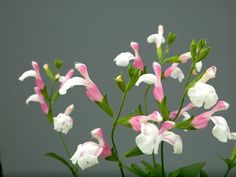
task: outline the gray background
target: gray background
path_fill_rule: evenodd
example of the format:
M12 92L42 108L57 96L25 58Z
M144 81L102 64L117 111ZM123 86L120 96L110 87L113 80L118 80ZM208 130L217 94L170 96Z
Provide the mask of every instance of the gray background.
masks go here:
M31 60L37 60L41 66L45 63L51 64L54 58L60 57L64 60L63 73L68 69L73 67L74 61L84 62L88 67L91 76L103 92L107 92L111 104L117 110L120 100L120 93L113 83L113 78L122 70L114 65L113 58L119 53L125 51L133 51L128 47L131 40L141 43L141 55L150 72L152 71L151 64L155 59L155 53L154 46L146 43L146 37L157 30L157 24L163 24L166 32L173 31L177 33L177 40L173 47L172 54L188 51L188 46L192 38L207 38L208 43L212 48L210 55L204 63L205 68L215 64L218 68L217 78L210 83L217 89L219 97L229 102L231 106L230 111L218 113L226 118L232 130L236 130L235 111L236 104L235 100L235 51L236 9L234 1L213 0L203 1L148 1L137 1L133 0L121 1L85 1L58 1L0 0L0 58L1 85L0 83L1 139L0 144L3 169L5 176L70 176L69 172L59 163L44 156L46 152L53 151L65 155L57 135L52 129L41 112L38 104L25 105L25 100L33 91L33 79L27 79L23 84L17 80L22 72L31 68ZM169 171L187 164L202 161L207 162L206 169L210 176L221 176L225 172L226 167L217 155L228 156L234 144L233 140L226 144L218 142L210 133L214 124L210 123L209 128L196 132L181 133L184 145L184 152L181 156L172 154L172 147L168 145L165 152L167 170ZM103 128L107 139L109 138L111 120L90 101L84 96L85 88L77 87L70 90L67 95L60 98L56 105L55 112L59 113L69 104L74 103L76 108L72 115L75 123L73 128L66 138L72 152L74 152L78 144L90 139L90 130L99 127ZM84 171L81 176L105 176L105 174L112 176L119 176L119 171L115 164L100 159L100 164ZM135 145L134 138L138 135L131 130L120 126L117 130L117 144L119 144L119 151L123 152ZM165 93L169 95L170 108L175 109L178 104L182 86L175 80L169 79L165 83ZM129 95L123 111L123 116L130 112L143 98L143 87L134 88ZM149 98L150 111L156 110L150 93ZM141 158L133 158L126 162L139 162ZM230 174L235 177L236 170ZM146 160L152 159L147 155ZM186 71L186 66L181 67Z

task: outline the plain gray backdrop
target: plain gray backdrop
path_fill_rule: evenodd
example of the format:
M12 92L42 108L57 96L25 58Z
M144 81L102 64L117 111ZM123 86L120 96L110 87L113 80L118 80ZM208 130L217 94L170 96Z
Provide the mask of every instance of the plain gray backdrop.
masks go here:
M22 83L18 81L18 77L26 70L31 69L31 61L36 60L41 66L45 63L52 64L54 59L58 57L62 58L64 62L62 73L73 67L75 61L84 62L87 66L91 76L103 93L107 93L111 104L116 112L121 98L120 92L114 85L113 78L117 76L123 68L118 68L113 61L114 57L121 52L132 51L129 45L130 41L138 41L141 46L140 52L149 72L152 72L151 63L156 59L154 46L146 43L146 38L149 34L157 32L157 24L163 24L165 29L165 35L170 31L174 31L177 35L177 39L171 50L171 54L186 52L192 39L206 38L211 49L211 53L204 63L204 68L214 65L218 67L217 77L210 82L216 89L220 99L225 100L231 104L229 111L218 113L227 119L232 131L236 131L235 71L236 67L235 59L236 55L235 35L236 27L236 9L234 1L206 0L208 1L170 0L166 1L136 0L117 1L113 0L87 0L75 1L67 0L63 1L29 0L0 0L0 67L1 81L0 85L1 137L0 143L3 172L6 177L15 176L70 176L69 172L59 163L43 155L47 152L54 151L64 156L65 154L58 136L53 130L42 113L37 103L33 103L27 106L24 100L33 93L34 80L28 79ZM166 145L165 155L167 172L190 163L203 161L208 163L205 168L210 176L223 176L226 170L225 164L220 160L219 155L229 156L235 142L231 141L226 144L221 143L214 138L211 131L214 124L210 123L208 128L203 130L184 133L180 133L183 140L184 150L182 155L173 155L171 146ZM75 151L78 144L90 140L90 130L99 127L103 128L106 138L110 142L109 137L112 120L106 115L93 103L85 95L85 88L77 87L70 90L67 95L59 98L54 110L56 114L62 111L72 102L75 106L75 110L72 114L74 121L74 127L65 138L70 147L71 153ZM100 164L82 172L80 176L119 176L119 171L116 164L99 159ZM116 134L116 139L120 154L135 146L135 137L138 135L129 128L119 127ZM182 86L177 80L170 79L164 83L165 93L167 94L171 110L178 107ZM136 107L143 99L144 86L133 88L128 97L122 115L126 115ZM134 158L124 161L128 163L134 162L139 164L141 159L151 160L150 156ZM150 112L155 110L155 105L151 94L148 95ZM236 176L236 170L228 176ZM128 176L132 176L129 172L125 172ZM186 66L180 66L186 71Z

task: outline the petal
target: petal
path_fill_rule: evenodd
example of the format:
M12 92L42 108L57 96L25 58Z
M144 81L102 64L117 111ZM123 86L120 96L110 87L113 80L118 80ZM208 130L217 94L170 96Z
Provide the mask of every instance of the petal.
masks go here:
M121 66L123 67L128 66L129 62L129 61L134 59L134 55L129 52L123 52L125 53L121 53L113 60L115 61L117 66Z
M172 145L174 150L174 152L172 153L181 154L182 152L182 148L183 150L182 140L180 136L172 132L168 131L164 131L161 135L163 139L163 141L164 141Z
M25 71L19 78L20 81L22 81L27 78L30 77L36 77L36 72L33 70L27 70L29 71Z
M78 161L78 165L80 166L81 170L85 170L85 169L93 166L97 164L98 164L98 160L97 157L93 156L89 154L86 154L82 156Z
M65 115L69 115L74 109L74 105L72 104L70 105L66 108L66 109L64 113Z
M154 112L148 115L148 116L151 120L159 123L163 121L163 117L161 115L158 111L154 111Z
M171 129L175 126L175 122L171 121L166 121L164 122L163 122L161 127L160 132L161 133L165 131L167 131Z
M110 146L108 143L104 142L103 149L101 155L101 156L104 160L105 158L111 156L112 154Z
M218 97L215 91L215 90L213 91L215 92L212 92L206 96L205 101L204 108L207 109L211 108L213 106L217 103L218 99ZM214 89L213 87L212 88Z
M99 140L99 139L103 139L103 130L101 128L97 128L91 131L91 136L96 139Z
M149 74L144 74L140 76L135 85L138 86L140 86L138 85L142 82L149 84L155 84L157 81L156 76L154 74L148 73Z
M174 79L178 79L180 83L181 81L182 83L182 81L185 77L182 70L178 67L174 67L176 68L171 72L170 78L171 77Z
M213 129L212 130L213 135L221 142L222 142L226 143L228 139L228 138L230 135L230 130L228 125L226 121L223 117L219 116L212 116L211 119L215 125Z
M202 68L202 62L200 61L201 62L197 62L195 65L197 72L200 72Z
M156 37L157 39L158 34L152 34L147 37L147 41L148 43L152 43L156 42Z
M84 85L82 86L87 86L87 81L84 79L80 77L74 77L72 78L67 80L59 90L59 93L62 95L66 94L68 89L73 87L75 86Z
M132 117L129 121L129 122L132 127L134 131L139 131L137 132L141 131L141 125L142 121L147 117L145 116L136 116Z
M77 62L75 62L75 67L81 74L82 76L83 74L83 77L87 78L88 76L89 78L87 68L85 64Z
M30 96L29 96L26 101L26 104L30 104L28 103L33 101L34 102L39 102L39 99L38 94L34 94Z

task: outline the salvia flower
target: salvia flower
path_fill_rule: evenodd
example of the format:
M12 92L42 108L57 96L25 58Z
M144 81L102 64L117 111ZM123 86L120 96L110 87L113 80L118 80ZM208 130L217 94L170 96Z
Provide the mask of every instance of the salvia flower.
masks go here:
M186 106L182 108L178 116L179 117L180 116L184 116L185 118L185 120L189 118L190 118L190 116L188 112L189 111L196 107L193 103L190 103L186 105ZM173 119L177 116L178 110L176 110L171 112L170 111L169 118L172 119Z
M164 97L162 84L161 80L161 76L162 72L161 69L161 65L159 63L155 62L153 62L153 69L155 73L155 75L150 73L141 75L137 81L135 85L138 86L142 82L149 84L154 84L153 93L154 98L159 102L163 102L162 101Z
M148 36L147 41L149 43L154 43L156 44L156 48L160 48L161 44L165 42L165 38L163 37L164 31L163 27L164 26L160 25L158 27L158 33L156 34L150 34L152 35Z
M105 158L111 155L111 150L109 144L107 144L103 138L103 132L101 128L98 128L91 131L91 133L92 137L99 141L98 142L98 143L90 141L88 141L82 144L79 144L76 151L70 160L71 160L73 164L78 164L82 170L83 170L90 167L95 165L98 164L98 158L101 154L102 158Z
M74 73L74 70L72 69L70 69L66 74L65 76L59 76L59 82L61 83L60 88L64 85L65 82L72 77L73 77Z
M114 60L115 61L117 66L121 66L124 67L128 66L129 63L132 59L133 61L133 67L142 70L144 69L144 66L143 61L139 53L139 49L140 47L139 43L131 41L130 46L133 50L135 54L134 56L132 53L128 52L124 52L119 54Z
M74 105L73 104L69 106L68 106L65 111L64 113L60 113L56 116L58 117L54 117L54 130L58 131L56 132L61 132L65 134L67 134L69 131L73 126L73 119L69 116L70 114L73 110L74 109Z
M214 78L217 70L215 66L213 66L208 69L207 70L199 81L195 83L193 87L191 87L188 91L188 95L192 103L198 107L204 106L205 109L208 109L215 105L218 99L218 97L215 90L211 85L205 83L208 81L208 80Z
M62 95L66 94L68 89L72 87L81 85L85 86L87 90L86 93L86 94L90 100L100 102L102 102L103 98L102 94L101 93L95 83L91 80L89 75L87 69L86 65L82 63L76 63L75 66L76 69L80 72L83 77L73 77L69 79L66 80L63 85L59 90L59 93Z
M173 63L171 66L166 69L164 73L164 77L170 77L174 79L178 79L179 82L183 82L182 81L185 77L183 71L177 66L180 64L176 63Z

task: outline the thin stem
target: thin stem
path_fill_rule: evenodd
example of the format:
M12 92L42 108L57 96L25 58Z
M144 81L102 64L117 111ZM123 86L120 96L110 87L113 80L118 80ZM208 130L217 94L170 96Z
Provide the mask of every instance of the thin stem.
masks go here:
M152 160L154 168L156 168L157 164L156 166L156 160L155 155L156 154L152 153Z
M229 167L225 175L223 176L226 177L231 169Z
M124 171L123 170L122 163L119 157L117 149L114 138L115 132L115 130L118 124L117 124L121 113L123 108L124 103L127 95L127 91L123 93L122 99L119 109L118 114L114 122L113 123L111 135L111 138L114 151L118 159L118 166L119 166L122 177L125 177Z
M186 96L187 92L186 87L188 86L190 79L192 75L193 70L195 66L195 65L196 64L192 63L188 76L188 77L185 83L184 89L181 100L179 108L177 113L174 119L174 122L176 120L180 113L182 109Z
M162 173L162 177L165 177L165 172L164 159L164 143L162 140L161 145L161 163Z
M71 158L71 154L70 153L67 145L62 134L60 133L58 133L61 141L66 152L69 159Z
M147 94L149 90L151 85L147 85L147 86L144 93L144 107L145 113L147 116L148 112L147 99Z

